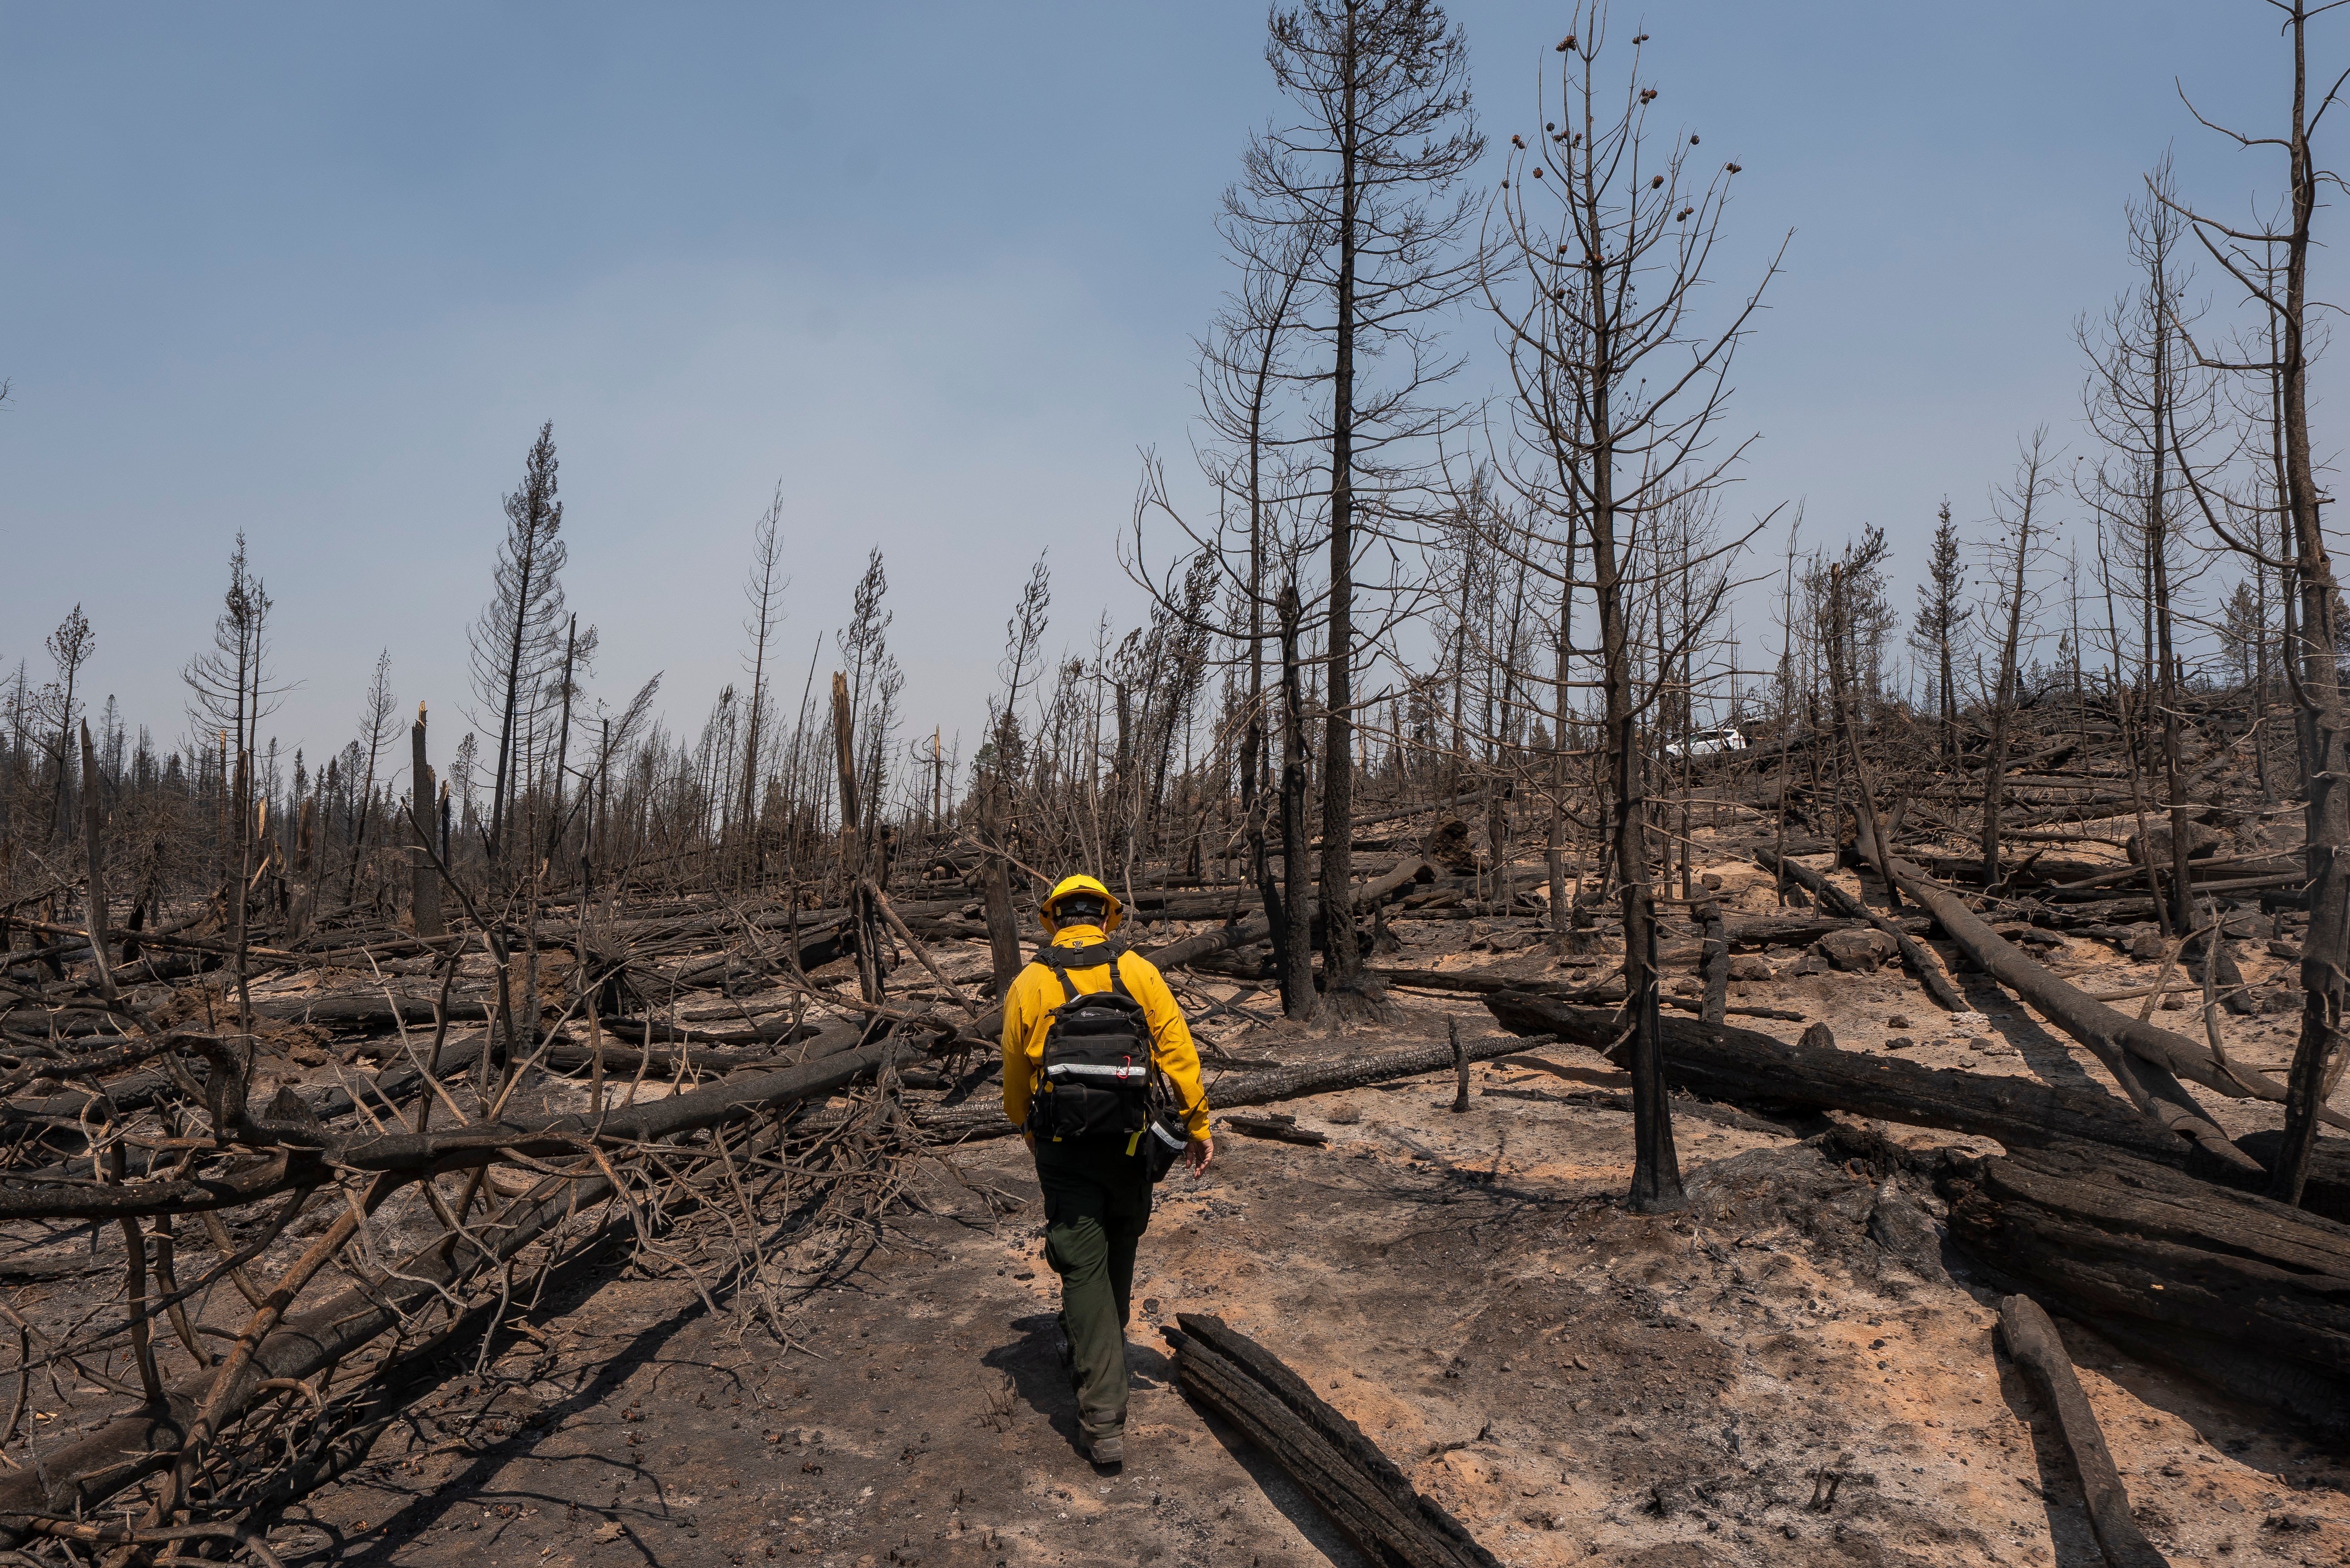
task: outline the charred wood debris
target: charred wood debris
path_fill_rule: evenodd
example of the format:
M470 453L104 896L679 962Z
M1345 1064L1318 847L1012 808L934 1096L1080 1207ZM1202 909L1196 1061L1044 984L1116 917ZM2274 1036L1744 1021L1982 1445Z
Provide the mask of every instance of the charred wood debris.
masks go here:
M2 1281L16 1291L0 1533L16 1552L120 1561L243 1552L265 1563L275 1513L362 1461L421 1364L485 1333L566 1260L616 1246L788 1337L787 1297L854 1264L915 1164L1001 1133L991 977L950 979L941 955L988 940L983 857L960 839L932 854L865 868L836 903L689 891L515 898L492 912L436 874L438 935L346 918L274 928L257 899L239 932L222 896L182 920L137 932L57 919L63 888L8 907ZM2190 932L2169 927L2171 866L2122 793L2113 726L2063 712L2003 782L2013 853L1986 886L1980 860L1939 850L1983 786L1964 764L1884 773L1886 847L1862 843L1846 778L1808 771L1802 744L1709 763L1695 797L1717 826L1714 863L1746 856L1774 874L1772 908L1727 913L1700 879L1659 937L1661 968L1684 972L1661 1030L1676 1110L1785 1127L1835 1112L1844 1153L1939 1195L1954 1243L2047 1308L2315 1427L2340 1428L2350 1387L2350 1144L2316 1142L2295 1205L2270 1197L2285 1143L2276 1132L2229 1138L2197 1097L2282 1101L2284 1086L2227 1058L2213 1030L2173 1031L2090 996L2032 956L2052 932L2168 955L2190 1019L2301 1001L2244 985L2230 944L2294 950L2303 877L2289 810L2251 800L2248 739L2212 713L2191 780ZM1136 890L1127 940L1170 970L1197 1013L1221 1110L1454 1068L1561 1039L1628 1059L1606 861L1590 857L1557 919L1537 893L1544 867L1470 852L1457 799L1371 812L1356 849L1391 858L1357 888L1357 951L1391 989L1482 999L1504 1033L1284 1064L1220 1046L1218 1021L1253 1022L1249 992L1276 983L1257 892L1172 875ZM1929 1007L1965 1008L1951 971L1996 981L2106 1065L2106 1091L1947 1070L1838 1049L1825 1020L1793 1045L1740 1026L1725 987L1755 967L1908 968ZM1402 1562L1485 1560L1334 1413L1297 1403L1273 1353L1203 1318L1177 1334L1182 1382L1294 1469L1350 1533ZM2104 1529L2127 1526L2057 1342L2030 1300L2007 1310L2006 1341L2049 1394ZM1499 962L1453 970L1397 961L1389 919L1460 918ZM1922 1153L1850 1133L1873 1121L1994 1137L2005 1154ZM1298 1141L1286 1116L1239 1116L1225 1129ZM1859 875L1860 898L1805 861L1833 855ZM1896 712L1867 748L1888 758L1908 744ZM36 1303L60 1289L78 1303L63 1322ZM2143 1561L2143 1542L2114 1540L2115 1561Z

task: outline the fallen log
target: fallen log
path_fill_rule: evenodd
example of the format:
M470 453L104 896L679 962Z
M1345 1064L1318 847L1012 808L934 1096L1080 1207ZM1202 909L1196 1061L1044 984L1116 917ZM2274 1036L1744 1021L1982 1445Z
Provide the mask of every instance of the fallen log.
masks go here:
M2262 1158L2274 1145L2275 1133L2248 1136L2237 1160L2220 1163L2103 1090L2059 1086L2031 1077L1927 1068L1901 1057L1868 1055L1838 1048L1825 1024L1815 1024L1793 1046L1755 1031L1669 1017L1661 1022L1668 1082L1706 1098L1771 1109L1836 1110L1877 1119L1996 1138L2011 1149L2090 1142L2221 1182L2263 1181ZM1504 992L1487 997L1486 1005L1504 1029L1547 1035L1621 1055L1617 1009L1582 1007L1525 992ZM2320 1142L2304 1205L2312 1212L2350 1221L2350 1145L2331 1139Z
M2230 897L2272 888L2301 888L2307 880L2306 871L2296 871L2241 877L2191 881L2189 889L2198 896L2216 895ZM2037 895L2050 904L2065 905L2094 904L2111 909L2147 897L2140 891L2126 887L2050 889ZM2137 868L2137 876L2144 877L2143 868Z
M1233 1115L1225 1118L1226 1125L1239 1132L1270 1140L1313 1146L1326 1146L1329 1135L1316 1129L1298 1127L1294 1116L1277 1114L1269 1116Z
M2012 886L2038 888L2110 870L2104 863L2055 857L2043 855L2034 859L2028 871L2002 866L2008 880ZM1981 857L1920 855L1919 863L1935 877L1979 886L1983 882ZM2143 867L2123 867L2119 873L2144 878Z
M1386 983L1415 989L1461 994L1488 994L1506 990L1529 990L1538 992L1558 989L1557 983L1532 977L1501 974L1489 970L1442 971L1399 965L1370 965L1369 969Z
M1497 974L1488 971L1437 971L1401 966L1372 965L1370 970L1388 984L1406 988L1459 994L1490 995L1504 991L1521 991L1576 1000L1621 1000L1620 981L1613 997L1595 993L1592 988L1572 989L1528 977ZM1724 1011L1731 1015L1760 1017L1788 1022L1804 1022L1804 1014L1785 1009L1727 1004ZM1701 1012L1703 1003L1679 997L1659 996L1659 1004L1690 1012Z
M2350 1428L2350 1226L2251 1193L2211 1186L2168 1167L2108 1149L2074 1146L2011 1150L2007 1156L1965 1162L1941 1183L1955 1243L2129 1348L2154 1355L2246 1397L2287 1407L2302 1418L2338 1433Z
M818 1032L805 1022L795 1024L790 1012L777 1012L738 1028L716 1029L666 1023L650 1020L607 1015L598 1019L598 1027L615 1038L642 1046L664 1044L722 1047L785 1044Z
M2190 859L2190 870L2199 873L2212 873L2224 870L2229 877L2282 876L2298 872L2306 875L2300 856L2264 851L2253 854L2221 857L2210 856ZM2056 895L2135 880L2143 881L2147 872L2144 866L2136 863L2118 867L2109 867L2074 880L2056 884L2044 889L2044 896L2054 898ZM1927 867L1939 877L1951 877L1951 873L1942 870L1939 862L1929 861ZM2192 884L2199 890L2208 884L2208 880Z
M380 992L258 1001L253 1005L255 1016L284 1023L317 1025L348 1031L396 1028L403 1024L432 1027L436 1022L434 998ZM494 1002L489 998L451 998L448 1004L452 1023L484 1023L494 1017Z
M2252 1163L2200 1110L2178 1079L2183 1076L2231 1097L2284 1100L2283 1088L2255 1071L2220 1067L2207 1053L2184 1039L2094 1001L1999 936L1957 894L1927 877L1913 865L1896 857L1888 867L1900 889L1924 907L1975 964L2095 1054L2127 1096L2146 1116L2199 1145L2219 1160L2248 1170ZM2350 1120L2328 1114L2336 1125L2350 1126Z
M1162 1330L1174 1350L1175 1376L1185 1390L1232 1423L1294 1480L1371 1562L1390 1568L1499 1568L1499 1564L1450 1513L1418 1492L1397 1467L1355 1424L1312 1393L1304 1381L1259 1345L1211 1315L1180 1314L1173 1329Z
M1862 918L1813 917L1802 919L1728 921L1726 934L1733 949L1756 951L1770 946L1804 948L1838 932L1865 929L1874 922ZM1705 951L1701 932L1697 940L1677 936L1669 941L1660 930L1658 961L1660 968L1700 967ZM1933 928L1931 921L1919 918L1886 923L1905 935L1923 935Z
M1669 1017L1660 1021L1668 1081L1708 1099L1841 1112L1998 1138L2003 1144L2028 1146L2086 1137L2151 1154L2178 1141L2106 1093L2057 1087L2032 1078L1986 1075L1924 1066L1899 1057L1867 1055L1837 1048L1825 1025L1814 1025L1801 1044L1788 1044L1756 1031ZM1616 1009L1579 1007L1526 992L1506 991L1487 996L1485 1005L1503 1028L1525 1034L1544 1033L1607 1053L1621 1053Z
M1926 989L1931 1000L1949 1012L1965 1012L1973 1011L1942 969L1938 957L1895 921L1877 915L1818 872L1767 849L1758 852L1756 859L1763 867L1796 880L1817 898L1850 917L1863 921L1891 938L1906 965Z
M1826 916L1814 914L1807 916L1771 916L1726 919L1726 937L1734 949L1757 950L1770 946L1804 948L1835 931L1856 929L1864 918L1846 915Z
M640 1072L658 1082L680 1073L705 1075L799 1064L788 1052L780 1055L768 1052L733 1054L723 1051L681 1047L671 1050L608 1044L598 1048L573 1039L550 1044L540 1060L550 1067L575 1070L593 1067L600 1054L605 1072L610 1077L632 1077Z
M796 970L801 972L820 968L855 950L855 929L844 919L822 923L804 919L797 934L796 944L787 954L776 955L733 950L687 965L666 978L670 987L690 988L733 971L768 972ZM759 928L769 929L786 924L783 916L769 915L751 923ZM903 913L911 915L920 907L910 905Z
M1267 940L1271 935L1270 921L1262 914L1222 929L1151 949L1140 950L1142 955L1162 971L1183 967L1214 953L1250 946ZM1364 915L1400 895L1409 887L1435 880L1435 867L1425 858L1410 856L1383 876L1354 890L1352 903L1358 915ZM983 1020L974 1032L987 1033L987 1023ZM1001 1029L1000 1014L995 1015L994 1028Z
M274 948L253 942L244 951L249 965L304 969L382 965L384 956L362 947L317 952ZM197 922L184 921L173 926L139 933L139 945L219 959L233 957L237 951L234 942L182 936L173 933ZM15 922L32 929L77 939L58 948L88 952L86 934L80 928L20 919ZM393 945L430 949L435 945L396 932L390 938ZM10 954L10 963L20 963L38 954ZM442 939L438 945L477 940L470 937ZM407 973L409 970L385 967L382 973Z
M2058 1433L2074 1466L2094 1533L2109 1568L2167 1568L2167 1560L2146 1539L2130 1512L2128 1498L2095 1415L2074 1373L2071 1359L2048 1315L2026 1295L2010 1295L2002 1303L2000 1335L2010 1356L2025 1371L2043 1403L2055 1418Z
M1227 1109L1330 1093L1453 1068L1455 1060L1451 1044L1439 1041L1364 1055L1304 1063L1222 1076L1205 1087L1211 1109ZM951 1110L913 1113L914 1124L933 1138L975 1139L1011 1135L1020 1130L1006 1119L1000 1105L958 1106ZM1516 1053L1541 1040L1505 1034L1462 1041L1466 1059L1474 1063Z

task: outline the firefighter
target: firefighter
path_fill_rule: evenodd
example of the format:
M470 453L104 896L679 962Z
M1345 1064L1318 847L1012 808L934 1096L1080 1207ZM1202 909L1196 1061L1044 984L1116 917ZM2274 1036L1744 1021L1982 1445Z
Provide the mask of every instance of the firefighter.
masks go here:
M1121 1465L1128 1398L1125 1338L1137 1245L1149 1220L1153 1174L1171 1165L1175 1143L1195 1179L1214 1154L1197 1053L1181 1012L1159 971L1139 955L1114 950L1106 939L1123 920L1120 901L1092 876L1073 875L1057 883L1041 905L1049 943L1014 980L1003 1006L1003 1105L1035 1155L1046 1223L1046 1258L1063 1285L1061 1321L1079 1415L1079 1448L1097 1466ZM1154 1163L1148 1139L1160 1138L1167 1157Z

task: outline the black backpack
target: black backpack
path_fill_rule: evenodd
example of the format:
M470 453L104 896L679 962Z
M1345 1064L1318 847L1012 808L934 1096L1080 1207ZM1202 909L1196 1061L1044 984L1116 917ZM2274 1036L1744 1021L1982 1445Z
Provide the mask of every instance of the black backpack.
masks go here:
M1155 1062L1154 1041L1143 1006L1125 986L1115 949L1102 943L1083 947L1045 947L1035 959L1059 977L1066 999L1051 1012L1043 1047L1043 1071L1029 1109L1028 1130L1049 1141L1118 1140L1129 1154L1143 1156L1154 1182L1170 1168L1187 1142L1181 1114L1171 1107L1172 1096ZM1110 967L1110 986L1103 992L1080 992L1068 971L1107 965Z

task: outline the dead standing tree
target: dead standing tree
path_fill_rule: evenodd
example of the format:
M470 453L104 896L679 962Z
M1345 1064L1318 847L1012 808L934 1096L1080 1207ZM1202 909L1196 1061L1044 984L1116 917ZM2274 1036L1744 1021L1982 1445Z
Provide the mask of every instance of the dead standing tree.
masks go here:
M1043 674L1043 639L1049 624L1050 575L1044 555L1039 554L1006 628L1006 652L1000 671L1006 684L1000 704L992 703L990 738L976 763L980 826L984 854L981 869L983 911L991 942L993 994L1003 999L1023 965L1010 868L1013 831L1013 781L1018 776L1026 748L1018 714L1023 697Z
M860 805L853 704L847 675L835 671L830 688L840 813L839 846L850 923L855 932L861 996L868 1003L880 1003L883 994L879 950L879 917L874 880L868 877L867 836Z
M2005 773L2028 618L2035 596L2029 576L2037 551L2036 536L2048 531L2044 514L2034 514L2055 487L2047 471L2054 456L2046 452L2044 426L2022 447L2012 486L1993 492L1995 513L2003 533L2002 542L1992 546L2000 597L1994 607L2002 626L1995 685L1991 692L1991 737L1984 770L1981 846L1984 887L1991 887L2000 880L2000 831Z
M80 670L94 652L97 640L78 602L45 643L57 674L40 694L53 740L49 744L54 788L50 837L61 843L71 835L70 788L73 774L72 732L76 719L88 704L76 695Z
M435 938L446 935L446 925L442 913L439 877L434 867L434 855L440 845L430 826L435 821L435 774L429 759L426 704L420 702L411 732L411 751L410 829L416 841L411 847L412 926L419 938ZM304 859L307 860L309 817L306 801L302 829Z
M234 824L234 876L223 877L224 913L231 927L241 1021L249 1031L251 1013L245 950L255 830L252 793L252 742L268 700L278 694L267 674L266 624L273 602L261 579L250 573L244 536L239 533L230 561L230 579L215 625L212 649L194 657L182 673L193 696L189 715L200 731L215 727L224 739L221 784L224 817ZM225 861L230 837L224 833L221 849Z
M1465 38L1432 0L1313 0L1273 15L1267 57L1280 88L1302 112L1296 122L1270 129L1252 143L1232 215L1266 234L1310 236L1315 246L1304 275L1309 298L1327 301L1327 313L1306 328L1330 357L1300 375L1327 391L1328 500L1320 886L1326 999L1344 1017L1381 1012L1384 993L1352 942L1352 788L1356 769L1358 556L1406 515L1422 469L1416 453L1454 420L1452 411L1424 400L1459 365L1439 358L1429 321L1474 286L1482 258L1462 249L1476 196L1460 184L1484 148L1471 116ZM1387 362L1376 386L1365 369L1375 358Z
M782 618L780 597L790 582L781 572L782 559L778 534L783 498L781 483L754 529L753 562L743 590L751 610L743 626L752 644L747 672L752 680L746 721L737 821L743 841L742 869L755 888L764 877L765 836L758 831L757 788L763 754L762 738L772 721L768 709L769 680L765 674L769 644Z
M2152 172L2148 202L2126 207L2130 252L2142 281L2111 307L2094 328L2084 321L2075 333L2093 367L2084 400L2087 423L2114 455L2110 464L2101 462L2090 493L2116 536L2137 559L2143 686L2160 716L2164 790L2168 798L2169 828L2162 844L2142 833L2139 854L2151 869L2158 858L2168 862L2168 926L2181 934L2198 929L2189 889L2190 811L2181 783L2181 679L2174 636L2175 605L2182 583L2173 448L2193 449L2214 422L2214 410L2188 386L2180 299L2189 272L2177 256L2184 225L2174 206L2168 158Z
M484 845L494 873L504 868L514 802L524 789L524 758L537 715L538 694L556 670L566 609L559 576L567 551L559 536L564 511L556 498L558 464L550 421L543 425L526 457L524 483L503 501L507 523L494 574L494 593L473 628L470 639L476 694L494 719L497 747Z
M1940 757L1945 766L1955 765L1958 754L1958 704L1954 666L1972 608L1960 600L1965 579L1960 539L1947 500L1940 506L1930 546L1927 580L1917 587L1918 605L1909 639L1911 651L1929 664L1929 676L1936 680Z
M1864 753L1856 701L1865 667L1860 646L1871 633L1871 612L1882 608L1881 565L1888 552L1882 530L1870 525L1857 544L1848 545L1827 567L1822 629L1835 728L1841 737L1853 784L1859 853L1877 873L1897 914L1901 908L1899 894L1889 868L1892 844L1877 811L1876 784Z
M2289 203L2281 223L2233 227L2155 192L2157 198L2189 222L2210 254L2235 279L2273 335L2274 357L2269 363L2231 361L2198 352L2206 368L2274 378L2284 510L2290 524L2300 638L2286 666L2304 758L2309 759L2305 847L2309 921L2302 954L2303 1019L2288 1082L2284 1137L2272 1177L2272 1196L2300 1202L2318 1120L2342 1046L2344 1012L2350 1003L2350 710L2345 710L2340 667L2340 597L2323 533L2308 410L2309 321L2308 273L2319 187L2340 178L2316 165L2311 142L2350 74L2347 69L2310 106L2305 30L2314 16L2334 6L2303 0L2268 0L2282 17L2291 47L2290 108L2282 133L2257 137L2220 127L2197 112L2197 121L2243 148L2278 148L2286 157ZM2197 473L2174 431L2173 455L2215 533L2241 554L2265 559L2261 543L2227 525L2211 481Z
M1724 411L1731 358L1778 261L1726 323L1705 328L1693 317L1736 162L1697 182L1687 164L1699 138L1676 132L1660 151L1646 123L1658 89L1642 82L1638 37L1620 88L1599 76L1606 7L1579 5L1555 95L1558 111L1533 149L1518 137L1498 206L1505 261L1485 270L1485 297L1506 327L1519 437L1539 472L1520 483L1537 512L1533 528L1577 527L1589 547L1590 579L1565 584L1562 596L1587 586L1596 601L1606 759L1613 794L1610 834L1626 938L1627 1028L1632 1043L1637 1156L1630 1200L1642 1210L1679 1209L1683 1201L1669 1120L1659 1036L1654 904L1645 843L1647 796L1635 682L1627 568L1646 522L1690 493L1716 486L1747 443L1710 452L1711 431ZM1503 297L1513 279L1528 288L1523 302ZM1570 561L1572 538L1551 538L1551 547Z
M1219 493L1218 522L1212 530L1194 525L1172 501L1160 464L1148 461L1136 504L1129 572L1162 609L1179 603L1180 558L1157 577L1144 565L1145 518L1163 516L1219 566L1236 610L1220 630L1246 661L1237 772L1242 825L1252 881L1266 911L1286 1017L1311 1018L1317 1000L1310 983L1309 910L1303 904L1295 920L1271 867L1267 826L1305 819L1306 769L1275 762L1268 719L1274 701L1267 691L1268 611L1277 616L1281 591L1293 587L1305 545L1305 514L1321 493L1302 437L1295 433L1297 395L1310 389L1315 377L1297 364L1308 278L1325 244L1316 226L1292 223L1285 206L1274 222L1259 218L1249 204L1247 186L1228 189L1219 228L1243 275L1199 347L1197 384L1208 441L1200 452L1201 466ZM1284 876L1305 863L1305 838L1283 833Z
M396 731L397 701L389 684L390 658L388 649L380 651L359 714L360 736L364 744L365 770L360 783L359 810L348 870L345 905L356 908L359 876L364 860L369 829L374 811L376 773L383 750Z

